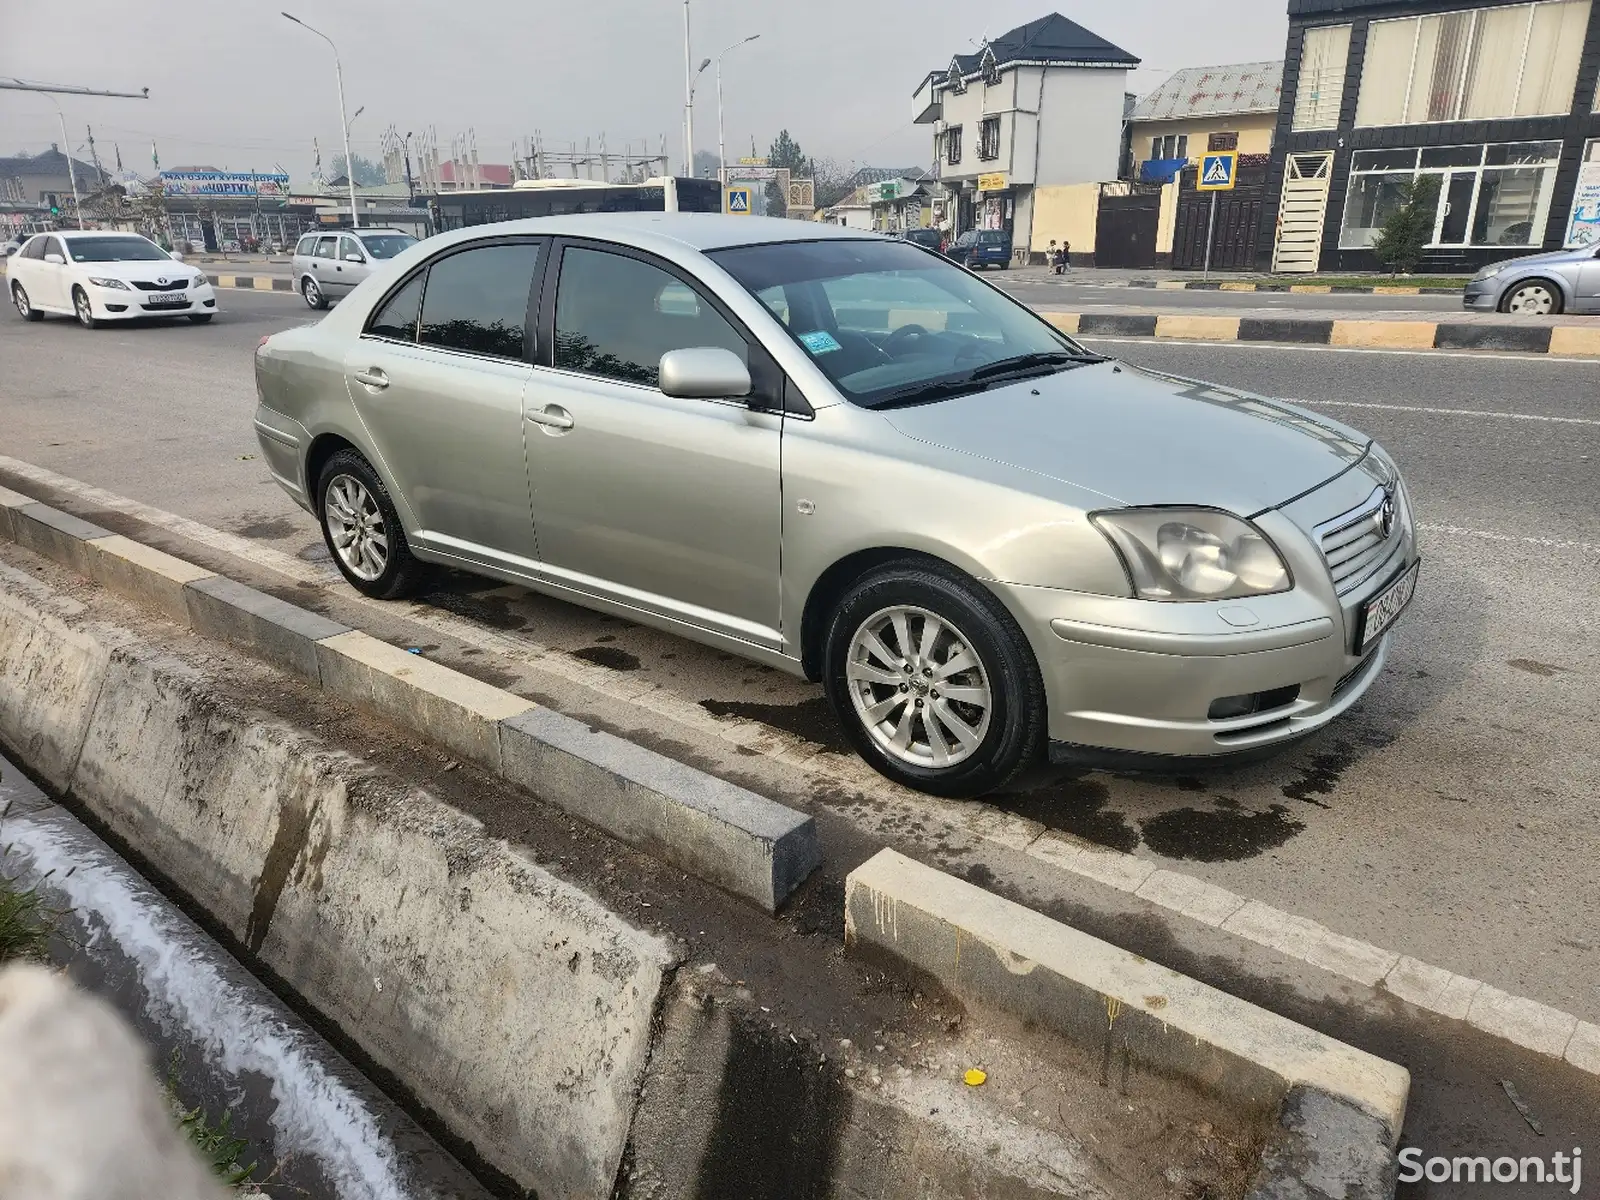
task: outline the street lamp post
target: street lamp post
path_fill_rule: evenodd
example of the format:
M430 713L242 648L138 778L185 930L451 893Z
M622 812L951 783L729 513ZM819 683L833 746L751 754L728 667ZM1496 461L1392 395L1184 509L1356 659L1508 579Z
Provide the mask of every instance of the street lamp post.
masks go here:
M71 183L78 228L82 231L84 224L80 196L64 118L64 112L52 96L48 96L57 108L62 140L61 145L67 160L68 172Z
M342 77L342 67L336 45L328 36L289 13L281 12L283 16L326 41L334 55L342 132L343 136L347 181L350 199L352 228L359 228L359 215L357 205L354 171L349 139L349 122L345 115L345 101Z
M730 52L759 38L761 34L754 34L726 48L716 58L716 72L719 156L719 178L725 182L726 173L723 91L722 78L722 60Z

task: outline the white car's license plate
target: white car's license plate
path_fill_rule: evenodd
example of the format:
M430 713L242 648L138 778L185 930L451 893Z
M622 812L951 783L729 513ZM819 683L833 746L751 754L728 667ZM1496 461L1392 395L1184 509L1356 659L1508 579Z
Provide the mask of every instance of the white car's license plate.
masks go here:
M185 292L164 292L152 293L147 297L146 304L150 306L182 304L188 300Z
M1420 560L1381 592L1367 600L1362 608L1357 654L1364 653L1369 646L1391 627L1414 597L1420 569Z

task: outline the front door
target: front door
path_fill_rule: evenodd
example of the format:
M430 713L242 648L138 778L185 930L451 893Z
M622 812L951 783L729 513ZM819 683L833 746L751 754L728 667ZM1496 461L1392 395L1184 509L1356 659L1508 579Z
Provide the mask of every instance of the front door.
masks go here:
M65 250L61 238L51 237L45 241L43 253L45 257L56 256L57 261L41 261L33 274L38 281L37 288L30 286L30 293L36 306L58 310L70 309L71 303L66 282Z
M543 325L555 335L548 356L544 351L528 388L526 441L541 566L554 583L759 645L778 647L781 415L753 410L744 402L668 398L657 386L658 361L667 350L717 345L746 358L764 355L694 285L643 255L569 243L563 252L554 289L554 314Z
M370 273L370 268L366 264L366 256L361 245L354 237L347 235L340 235L337 258L334 264L335 279L341 295L350 291Z
M336 281L334 266L337 259L339 238L335 235L324 235L317 240L311 265L312 274L324 296L335 297L340 294Z
M531 370L524 350L530 291L542 244L525 239L470 246L432 261L381 304L346 360L346 383L397 503L412 515L420 544L454 558L528 572L536 556L523 451L522 400Z

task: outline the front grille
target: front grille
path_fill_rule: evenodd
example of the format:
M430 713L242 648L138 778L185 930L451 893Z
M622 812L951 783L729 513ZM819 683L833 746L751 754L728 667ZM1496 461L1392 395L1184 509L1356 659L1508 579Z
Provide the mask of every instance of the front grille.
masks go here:
M1353 589L1369 578L1387 559L1404 524L1405 514L1399 509L1402 503L1398 489L1391 493L1380 487L1361 505L1318 526L1316 530L1320 546L1337 591L1342 594ZM1395 506L1388 536L1383 533L1383 511L1392 494Z
M132 281L134 287L144 291L181 291L186 289L188 281L181 279L169 281L166 285L148 281Z

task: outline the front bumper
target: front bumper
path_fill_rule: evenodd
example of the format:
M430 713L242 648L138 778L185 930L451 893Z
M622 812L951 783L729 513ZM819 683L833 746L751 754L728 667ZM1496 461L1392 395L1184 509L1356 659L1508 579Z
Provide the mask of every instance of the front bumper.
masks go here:
M1468 282L1463 293L1463 307L1468 310L1493 312L1497 310L1501 292L1500 281L1497 277L1485 280Z
M1182 760L1239 756L1296 740L1331 722L1358 702L1382 671L1392 636L1387 633L1360 655L1353 650L1357 615L1365 601L1385 588L1418 560L1414 537L1402 537L1390 561L1358 588L1338 596L1319 552L1279 513L1258 518L1290 563L1296 586L1278 595L1212 603L1168 604L1004 584L994 585L1027 630L1045 681L1053 759L1087 762L1149 756ZM1245 715L1211 718L1212 705L1225 698L1260 697L1260 706Z
M180 305L149 306L146 302L150 294L142 290L111 289L93 285L85 285L93 314L100 320L138 319L156 317L169 317L218 311L214 289L208 284L202 287L184 291L184 303Z

